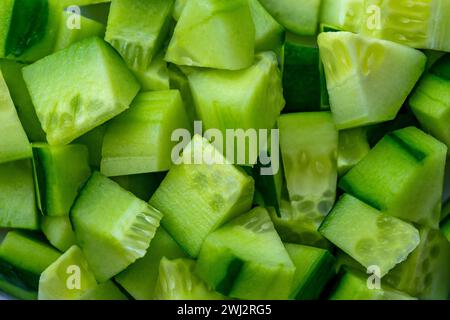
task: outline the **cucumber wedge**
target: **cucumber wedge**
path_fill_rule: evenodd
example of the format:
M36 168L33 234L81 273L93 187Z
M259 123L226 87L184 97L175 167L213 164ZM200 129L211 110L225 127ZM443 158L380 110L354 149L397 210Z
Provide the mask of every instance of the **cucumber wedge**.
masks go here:
M128 298L118 287L118 286L113 283L114 282L110 280L101 284L92 289L88 290L80 296L79 300L96 300L105 301L111 300L115 301L122 300L128 300Z
M137 259L143 257L158 227L162 214L158 211L122 188L116 183L95 171L82 190L71 210L71 218L75 231L77 242L82 249L98 281L104 282L123 270Z
M194 273L195 265L195 261L190 259L183 259L169 260L165 257L163 257L160 262L158 279L156 283L155 292L155 300L221 300L225 298L221 295L213 291Z
M165 57L166 61L179 65L205 67L230 70L237 70L249 67L253 61L255 45L255 29L247 0L193 0L187 2L177 23Z
M137 71L146 71L148 68L154 56L161 48L165 40L169 33L169 29L174 2L174 0L114 0L111 5L109 14L105 40L111 44L122 56L130 68Z
M182 164L173 166L152 197L149 203L164 214L162 224L180 246L193 257L197 256L203 242L207 235L228 220L250 209L252 202L254 190L254 180L225 160L220 152L215 149L207 140L196 134L183 151Z
M324 65L327 85L330 101L330 105L337 128L344 129L393 120L425 68L426 58L422 52L402 45L387 41L374 39L347 32L324 32L319 35L318 40L321 58ZM392 72L395 72L396 76L392 77Z
M369 153L369 154L343 177L340 182L340 187L344 190L377 209L383 212L408 221L435 228L439 226L447 147L432 137L414 127L408 127L386 135Z
M152 60L145 71L137 71L133 70L134 74L139 81L140 82L142 91L150 91L169 90L170 86L168 65L164 58L164 51L160 51Z
M171 153L176 144L171 138L175 129L190 128L179 90L168 90L142 93L137 96L128 110L109 123L104 137L102 149L101 172L107 176L114 176L166 171L172 166Z
M57 217L43 216L41 222L41 227L42 231L53 246L62 252L66 251L71 247L76 244L76 239L74 231L73 231L71 222L68 216L55 216Z
M341 177L362 160L370 151L370 147L367 136L367 128L354 128L356 129L351 129L339 131L339 138L338 161L337 163L339 176Z
M319 230L321 234L346 253L367 268L374 265L379 268L381 277L385 275L395 266L406 259L411 252L419 245L420 239L418 230L410 224L391 216L384 214L369 206L348 194L344 194L322 224Z
M245 214L238 217L209 235L203 245L196 266L196 272L209 285L218 292L234 298L245 299L287 299L291 291L291 287L294 277L295 267L275 230L268 213L264 208L258 207Z
M322 0L322 4L321 17L320 19L321 23L332 26L340 30L344 31L348 31L358 33L362 26L363 22L364 0Z
M118 54L105 42L99 38L93 37L79 42L65 49L46 57L23 69L23 75L43 129L46 133L48 142L53 145L64 145L117 115L126 109L139 90L139 85Z

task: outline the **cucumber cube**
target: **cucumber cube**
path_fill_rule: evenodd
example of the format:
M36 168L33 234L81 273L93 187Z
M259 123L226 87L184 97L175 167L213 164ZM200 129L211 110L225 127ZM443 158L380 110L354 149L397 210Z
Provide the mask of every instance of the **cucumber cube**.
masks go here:
M99 38L93 37L79 42L65 49L46 57L23 69L23 75L43 129L46 133L48 142L53 145L64 145L126 110L139 90L139 85L118 54L105 42Z
M319 230L322 235L365 267L377 266L381 278L385 275L395 266L406 259L411 252L419 245L420 239L418 230L412 225L399 219L380 212L350 195L344 194L322 224Z
M367 128L354 128L356 129L351 129L339 131L338 167L338 173L340 177L341 177L357 164L368 154L370 150L370 146L368 141L367 132Z
M75 231L77 241L84 253L98 281L104 282L123 270L137 259L144 256L162 217L161 213L119 186L119 185L95 171L82 190L71 210L71 218Z
M149 91L170 90L170 85L168 63L164 59L164 51L161 51L154 57L148 67L145 71L137 71L133 70L134 74L139 81L141 85L142 91Z
M71 222L69 216L43 216L41 219L41 227L42 231L53 246L62 252L66 251L71 247L76 244L76 239L74 231L73 231Z

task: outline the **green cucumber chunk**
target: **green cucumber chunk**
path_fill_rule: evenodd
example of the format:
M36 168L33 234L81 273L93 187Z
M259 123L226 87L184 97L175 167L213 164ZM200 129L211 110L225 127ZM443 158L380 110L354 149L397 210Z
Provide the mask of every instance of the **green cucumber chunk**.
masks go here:
M190 259L180 259L170 260L163 256L159 266L158 277L155 288L155 300L221 300L225 298L220 294L213 291L194 273L195 265L195 261Z
M85 134L75 140L74 143L79 144L83 144L88 148L89 154L89 163L91 167L98 169L100 168L101 158L102 157L101 153L103 142L104 136L106 129L106 124L97 127Z
M370 147L367 136L367 128L355 128L351 129L339 131L339 139L338 160L337 164L339 177L341 177L362 160L370 151Z
M402 45L387 41L370 38L348 32L324 32L319 35L318 40L321 58L324 65L331 110L338 129L345 129L393 120L425 68L426 58L422 52ZM396 77L390 76L395 71ZM381 101L378 97L384 97Z
M0 227L7 228L15 228L35 230L39 230L39 220L38 211L36 207L36 201L35 190L31 160L20 160L17 161L0 164Z
M82 249L98 281L102 283L122 271L137 259L143 257L159 225L162 214L158 211L122 188L116 183L95 171L80 193L71 211L71 218L78 244Z
M286 249L296 268L292 288L291 298L298 300L311 300L318 299L323 290L327 284L336 274L334 265L336 260L329 251L323 249L295 244L285 244Z
M85 292L80 296L79 300L101 300L99 301L111 300L115 301L122 300L128 300L127 296L118 288L118 286L113 283L110 279L109 281L102 283L95 287Z
M38 143L40 144L33 144L34 166L36 171L38 191L39 193L39 206L43 213L48 216L68 216L72 205L80 190L91 174L88 157L88 149L83 145L79 145L73 144L65 146L51 146L47 144Z
M165 57L166 61L179 65L205 67L230 70L237 70L249 67L253 61L255 46L255 29L247 0L194 0L187 2L177 23Z
M42 231L53 246L62 252L66 251L71 247L76 244L76 239L74 231L73 231L71 222L68 216L45 216L41 218L41 227Z
M150 300L155 298L155 287L157 283L161 259L165 257L168 259L187 258L186 254L167 232L162 226L157 231L145 256L131 265L124 271L117 275L115 279L132 297L138 300Z
M164 59L164 51L160 51L152 60L148 67L143 71L137 71L133 70L134 74L140 83L142 91L150 91L169 90L170 88L169 72L167 63Z
M89 266L87 261L80 248L74 245L43 271L39 280L39 289L38 300L78 300L87 291L98 286L93 273Z
M195 106L191 90L187 76L176 66L172 64L168 65L169 74L169 78L170 88L179 90L185 107L186 113L188 117L190 123L192 123L198 118L196 114Z
M117 115L127 109L139 90L139 85L118 54L105 42L98 38L94 37L80 41L65 49L46 57L23 69L23 75L43 129L46 133L48 142L53 145L61 145L66 144Z
M444 175L447 147L437 140L414 127L408 127L386 135L369 153L369 154L343 177L340 182L340 187L344 190L375 208L383 212L405 220L432 227L437 229L440 219L441 202L444 180Z
M322 3L321 17L320 18L321 23L332 26L340 30L344 31L348 31L358 33L361 29L364 7L364 0L323 0Z
M109 13L107 28L105 38L121 55L130 68L137 71L146 71L148 68L154 56L162 47L163 43L168 35L174 0L114 0L111 5Z
M166 171L170 169L172 164L171 153L176 144L172 139L172 135L175 130L188 129L189 125L179 90L166 90L141 93L137 96L128 110L108 123L103 142L102 150L101 171L105 176L114 176Z
M430 68L430 72L440 77L445 79L450 80L450 54L448 53L444 53L444 55Z
M139 198L147 202L159 186L164 178L167 172L159 172L157 173L152 173L131 175L112 177L111 179L119 184L123 188L129 191Z
M201 249L196 266L196 272L207 284L220 293L234 298L245 299L287 299L291 291L291 287L294 277L295 267L274 228L266 209L258 207L236 218L210 234L206 239Z
M411 252L419 245L420 240L419 233L414 226L399 219L380 212L350 195L346 194L340 198L340 199L322 224L319 230L322 235L365 267L378 266L381 278L385 275L395 266L406 259Z
M321 0L259 0L260 2L273 17L290 32L300 35L312 36L316 34L319 21L320 10L321 4Z
M160 185L150 200L150 204L159 210L165 215L162 224L171 235L190 256L194 257L198 255L202 244L207 235L228 220L250 209L252 202L254 190L254 183L253 179L227 161L220 152L215 149L207 140L196 134L191 141L185 148L179 160L181 164L173 166Z
M0 72L0 121L2 124L2 137L0 141L0 164L6 162L27 158L31 157L31 148L26 134L23 128L10 95L9 91L1 71Z

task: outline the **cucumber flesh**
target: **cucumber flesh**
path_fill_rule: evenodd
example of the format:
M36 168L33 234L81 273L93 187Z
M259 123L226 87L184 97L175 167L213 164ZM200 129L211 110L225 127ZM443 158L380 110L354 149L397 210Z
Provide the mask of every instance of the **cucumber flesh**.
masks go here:
M369 154L343 177L340 182L340 187L347 192L355 196L378 210L405 220L432 227L437 228L439 224L447 147L432 137L412 126L386 135L369 153Z
M159 210L165 215L162 224L171 235L190 256L196 257L206 236L228 220L250 209L254 192L254 180L232 165L205 139L196 134L183 151L182 164L173 166L150 200L150 204ZM204 154L205 158L195 164L194 161Z
M53 145L63 145L68 143L117 115L129 107L129 105L139 90L139 85L118 54L105 42L99 38L93 37L76 43L69 47L46 57L23 69L23 75L43 129L46 133L48 142Z
M133 72L136 77L140 82L142 91L149 91L168 90L170 89L169 72L168 68L167 63L164 59L164 51L160 51L152 60L146 70L142 71L137 71L133 70Z
M45 216L41 218L41 227L42 231L53 246L62 252L66 251L71 247L76 244L76 240L74 231L73 231L71 222L68 216L57 216L55 217Z
M361 29L364 7L364 0L323 0L322 4L321 17L320 19L321 23L329 25L339 29L343 31L348 31L358 33Z
M339 138L338 161L337 163L339 176L341 177L362 160L370 151L370 147L367 136L367 128L356 128L352 129L339 131Z
M290 293L291 285L294 278L295 267L275 230L268 213L264 208L258 207L240 216L213 232L206 238L197 261L196 272L207 284L220 293L234 298L245 299L287 299Z
M393 120L425 68L426 56L420 51L387 41L374 39L347 32L324 32L319 35L318 40L321 58L324 65L327 85L330 101L330 105L336 125L338 129L345 129ZM396 73L396 77L391 77L392 72ZM382 96L383 100L378 99Z
M420 240L419 233L415 227L410 224L391 216L384 214L369 206L348 194L344 194L322 224L319 230L321 234L334 244L353 258L367 268L374 265L379 268L381 277L385 275L395 266L406 259L411 252L419 245Z
M104 282L123 270L136 260L144 256L159 224L162 214L158 211L122 188L116 183L95 171L82 190L71 210L71 218L77 241L84 253L98 281Z
M92 289L88 290L80 296L79 300L101 300L99 301L111 300L115 301L122 300L128 300L127 296L123 292L122 294L121 290L110 280L100 284Z

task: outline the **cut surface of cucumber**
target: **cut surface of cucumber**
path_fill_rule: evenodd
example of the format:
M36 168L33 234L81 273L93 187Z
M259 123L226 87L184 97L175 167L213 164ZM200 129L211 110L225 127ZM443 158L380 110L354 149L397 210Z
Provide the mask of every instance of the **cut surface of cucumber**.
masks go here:
M339 131L339 138L338 161L337 163L339 176L342 177L346 173L364 158L370 151L370 147L367 136L367 128L354 128L356 129L351 129Z
M321 15L320 19L321 23L332 26L339 29L343 31L358 32L361 28L363 16L364 6L364 0L322 0L322 6Z
M153 91L164 90L169 90L170 88L169 72L167 63L164 59L164 51L161 50L159 53L157 53L145 71L139 71L133 70L134 74L139 81L141 85L141 91L148 91L155 90Z
M411 252L419 245L420 239L418 230L412 225L394 217L382 213L364 203L350 195L346 194L339 200L334 208L321 225L319 230L322 235L365 267L377 266L380 272L381 278L385 275L395 266L406 259Z
M59 51L23 68L23 75L43 129L46 133L48 142L53 145L67 144L87 132L126 110L139 89L139 85L118 54L105 42L99 38L93 37L81 41L63 50Z
M143 257L159 225L162 214L152 207L129 192L123 189L116 183L95 171L80 193L71 210L71 218L78 244L82 249L98 281L104 282L123 270L137 259Z
M95 287L86 291L80 296L79 300L95 300L106 301L110 300L114 301L123 300L128 300L128 297L115 285L113 281L109 280L109 281L102 283Z
M393 120L425 68L426 58L422 52L396 43L371 38L347 32L324 32L319 35L318 40L321 58L324 66L331 108L336 125L338 129L345 129ZM396 77L392 77L391 73L395 70Z
M62 252L66 251L71 247L76 244L76 239L74 231L73 231L71 222L68 216L57 216L55 217L45 216L41 218L41 227L42 231L53 246Z

